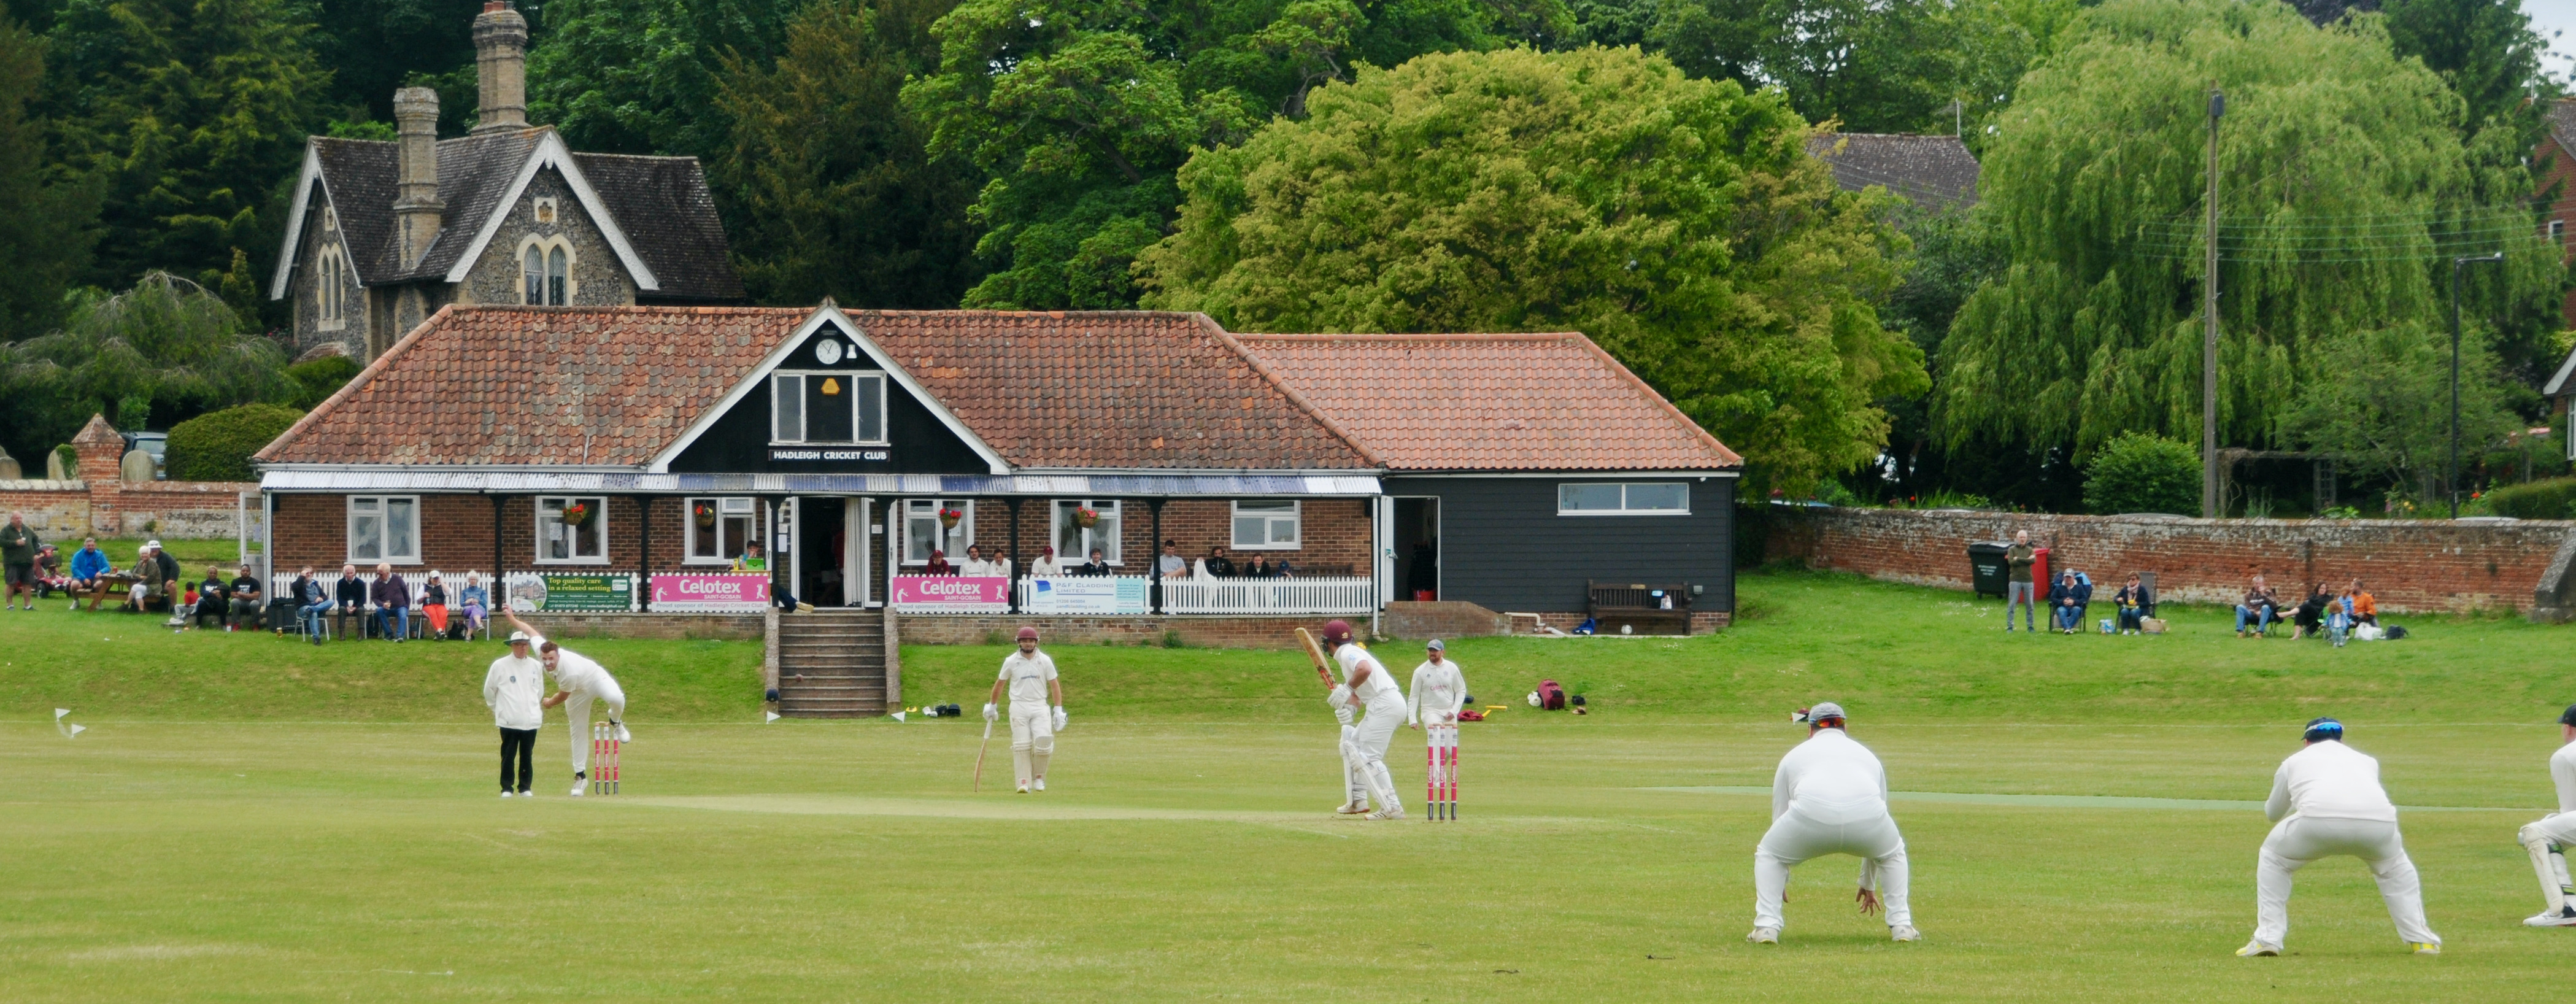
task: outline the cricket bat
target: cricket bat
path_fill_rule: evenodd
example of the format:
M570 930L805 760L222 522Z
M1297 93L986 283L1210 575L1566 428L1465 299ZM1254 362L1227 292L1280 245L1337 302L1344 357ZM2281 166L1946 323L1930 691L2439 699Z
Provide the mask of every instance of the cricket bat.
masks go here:
M972 792L980 793L980 779L985 760L985 756L993 730L993 723L992 719L987 719L975 766Z
M1295 632L1312 663L1328 690L1338 685L1330 670L1330 663L1317 641L1307 628L1295 628Z

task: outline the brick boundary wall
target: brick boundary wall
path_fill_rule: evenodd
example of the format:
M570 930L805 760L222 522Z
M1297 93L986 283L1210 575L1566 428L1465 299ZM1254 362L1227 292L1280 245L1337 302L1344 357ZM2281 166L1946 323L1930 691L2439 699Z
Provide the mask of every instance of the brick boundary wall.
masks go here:
M239 530L236 508L240 492L258 493L258 483L212 482L106 482L104 490L92 491L90 481L0 480L0 514L22 511L41 538L75 549L81 536L163 536L179 539L234 538Z
M2240 598L2250 573L2259 571L2292 603L2307 583L2361 579L2383 610L2400 613L2531 610L2534 620L2561 620L2576 524L2566 521L2318 520L2202 519L1808 507L1775 507L1766 560L1800 559L1811 568L1859 573L1880 580L1964 590L1973 586L1966 548L1973 541L2009 541L2016 530L2029 530L2034 544L2052 548L2051 567L2084 570L2104 598L2132 571L2155 571L2160 599L2231 605Z
M766 638L765 618L762 614L668 613L530 613L518 615L541 633L551 638L640 638L664 640L750 640ZM495 637L507 638L507 621L501 621Z

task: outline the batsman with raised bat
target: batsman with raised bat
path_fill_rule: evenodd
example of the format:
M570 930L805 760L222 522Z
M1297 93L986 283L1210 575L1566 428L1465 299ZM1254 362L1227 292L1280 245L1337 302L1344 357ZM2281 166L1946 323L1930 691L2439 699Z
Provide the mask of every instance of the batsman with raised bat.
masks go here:
M1400 687L1385 666L1354 641L1349 623L1336 619L1324 625L1324 645L1343 674L1328 695L1328 703L1343 722L1342 754L1350 800L1336 812L1355 815L1366 810L1366 799L1373 798L1379 808L1365 817L1374 820L1402 820L1404 812L1384 759L1395 731L1405 718L1406 704ZM1319 662L1318 669L1329 677L1329 670ZM1355 707L1363 712L1353 721Z

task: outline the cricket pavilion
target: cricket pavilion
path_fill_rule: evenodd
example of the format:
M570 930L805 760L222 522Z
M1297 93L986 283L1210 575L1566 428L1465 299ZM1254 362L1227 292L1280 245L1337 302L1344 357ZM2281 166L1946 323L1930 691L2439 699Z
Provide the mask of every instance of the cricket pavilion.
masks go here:
M1581 334L1263 335L1229 333L1204 315L1154 312L865 311L821 308L446 306L386 350L349 384L258 453L273 576L388 564L417 590L436 571L453 597L472 572L504 603L567 634L767 636L770 686L786 714L847 715L901 708L899 643L983 641L1020 623L1037 623L1052 639L1256 647L1293 645L1288 628L1336 615L1404 637L1568 630L1594 618L1605 633L1715 631L1733 610L1733 508L1742 461ZM780 614L773 600L789 595L818 609ZM1156 575L1170 553L1187 563L1180 574ZM740 559L765 544L765 569Z

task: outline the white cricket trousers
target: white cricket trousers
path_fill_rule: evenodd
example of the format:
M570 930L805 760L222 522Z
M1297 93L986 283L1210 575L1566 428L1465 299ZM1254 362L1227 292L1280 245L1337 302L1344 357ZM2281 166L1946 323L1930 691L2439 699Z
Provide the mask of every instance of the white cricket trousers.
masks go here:
M1384 759L1395 732L1403 721L1404 707L1399 699L1382 698L1369 703L1364 717L1354 727L1345 730L1342 751L1347 775L1373 796L1381 810L1401 810L1401 805Z
M576 773L586 773L590 755L591 731L591 714L595 702L603 704L608 720L613 723L622 723L625 717L626 699L619 686L612 680L602 682L598 689L587 688L570 693L564 705L570 732L570 759Z
M1829 854L1851 854L1865 859L1864 875L1875 867L1878 891L1890 926L1910 924L1909 869L1904 842L1892 817L1883 813L1876 818L1842 823L1826 823L1809 818L1794 805L1775 820L1759 844L1755 855L1756 927L1784 928L1782 904L1792 868L1807 860Z
M2270 947L2282 947L2288 927L2288 906L2295 872L2318 859L2331 856L2351 856L2361 858L2373 874L2398 933L2406 943L2441 943L2426 923L2418 872L2404 850L2399 828L2396 822L2292 816L2274 827L2261 847L2257 874L2258 918L2253 940Z
M1015 776L1018 785L1024 787L1045 776L1048 760L1052 755L1054 740L1051 708L1047 703L1014 701L1008 706Z
M2559 912L2566 904L2568 891L2573 885L2563 851L2552 851L2551 846L2562 848L2576 845L2576 813L2556 813L2520 828L2516 839L2528 849L2543 895L2544 905L2550 913Z

